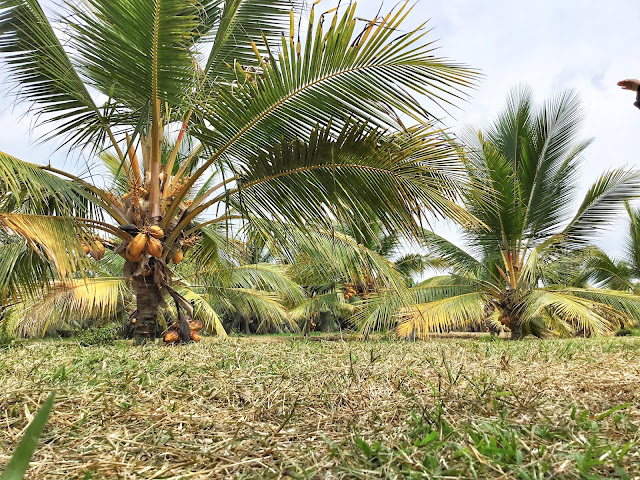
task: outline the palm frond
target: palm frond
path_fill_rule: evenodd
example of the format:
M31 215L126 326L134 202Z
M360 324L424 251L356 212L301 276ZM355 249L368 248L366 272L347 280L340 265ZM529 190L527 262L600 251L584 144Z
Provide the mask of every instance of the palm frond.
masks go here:
M100 200L79 185L44 171L40 166L26 162L0 151L0 209L5 212L50 215L65 215L88 216L100 219Z
M404 114L423 123L426 118L433 118L411 94L422 94L435 101L453 101L463 88L471 86L477 74L433 55L433 47L422 40L423 35L419 28L409 33L399 33L398 28L411 10L405 5L381 22L371 22L359 36L355 31L355 4L348 7L341 18L337 17L325 34L321 21L315 26L313 8L304 48L283 36L282 53L276 58L271 45L267 45L271 56L256 55L261 74L249 78L240 68L236 71L241 81L231 91L225 86L216 93L217 100L212 103L208 97L196 109L205 121L194 132L203 142L211 157L192 177L193 183L214 164L230 158L240 160L269 149L274 139L285 133L287 141L293 138L308 138L317 125L332 125L332 132L338 132L354 120L396 130L405 129L397 115Z
M18 96L34 104L32 112L51 127L49 137L66 135L68 141L85 145L92 143L101 144L110 131L78 73L37 0L0 0L0 53L11 75L10 79L21 87L17 91Z
M345 128L336 139L332 138L328 130L315 130L307 143L299 140L277 144L267 153L251 157L245 166L238 165L239 174L237 190L228 197L234 208L248 217L277 218L307 229L313 223L324 229L331 228L336 218L348 227L360 228L359 219L365 218L380 222L389 231L402 231L409 235L418 236L420 229L415 220L427 212L439 216L446 216L466 225L476 220L455 202L464 187L463 168L453 149L442 142L437 131L423 129L389 138L364 126L356 125Z
M70 32L72 46L78 53L78 60L91 85L116 102L115 108L126 108L129 112L122 119L128 125L137 125L140 118L149 112L150 101L155 98L172 105L181 105L187 92L195 85L193 64L195 55L194 43L201 20L200 3L194 0L163 0L139 2L124 0L86 0L81 4L73 6L69 23L72 28Z
M585 333L591 335L602 335L612 332L622 324L627 323L629 318L625 313L597 300L585 298L576 294L580 293L587 294L577 289L553 289L548 288L534 290L524 298L521 308L523 322L527 323L533 319L540 316L543 309L552 312L565 322Z
M563 235L568 243L582 245L607 228L610 224L612 216L617 212L622 212L625 201L636 198L640 195L640 172L621 169L616 169L605 173L596 181L588 191L577 213L564 230Z
M420 309L425 305L455 297L476 293L481 295L485 304L490 301L491 295L482 283L468 278L457 276L441 276L430 278L411 288L406 290L403 295L399 295L395 292L387 290L373 296L365 302L354 316L353 321L360 329L365 334L378 330L386 331L397 327L400 318L403 313L412 312L419 315ZM442 328L448 328L444 323L439 328L437 324L424 324L425 328L430 325L437 331ZM429 329L421 333L427 334Z
M17 302L22 296L31 297L41 294L53 277L53 272L50 265L45 256L28 245L24 239L15 237L11 238L3 238L0 244L0 303L6 306L11 302Z
M402 338L409 338L413 336L420 338L428 337L430 332L441 332L464 327L470 324L480 322L486 318L485 308L487 301L487 296L481 292L471 292L464 294L452 296L426 303L405 307L399 311L400 323L396 330L398 335Z
M81 244L93 245L93 238L83 225L76 222L71 218L63 217L0 213L0 226L23 237L32 248L41 248L46 257L52 262L58 275L64 277L81 270L83 266L86 266L88 261Z
M129 293L123 278L104 278L76 279L58 283L40 298L36 297L27 298L9 308L1 321L8 331L16 335L32 337L44 335L49 329L72 323L83 326L95 322L97 318L103 321L115 318L119 311L123 311L125 298Z
M283 32L290 28L291 16L295 12L301 13L305 2L301 0L227 0L224 4L224 9L214 23L215 35L208 58L203 70L214 81L221 79L235 80L235 74L232 66L237 64L244 68L255 64L256 58L251 42L260 43L263 35L269 43L276 44Z

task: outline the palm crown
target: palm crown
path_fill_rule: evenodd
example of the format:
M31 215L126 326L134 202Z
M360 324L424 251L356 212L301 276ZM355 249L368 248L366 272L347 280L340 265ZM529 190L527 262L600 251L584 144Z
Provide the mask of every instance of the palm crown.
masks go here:
M405 6L358 29L354 5L327 18L311 9L308 29L296 30L297 1L211 0L159 0L144 2L125 0L91 0L72 2L57 20L64 28L64 45L37 0L0 0L0 49L13 80L20 85L19 94L50 128L49 136L63 139L69 147L81 147L95 154L107 149L114 158L116 185L103 188L62 170L29 164L4 154L0 155L0 182L4 198L0 221L4 228L22 236L48 256L61 278L85 268L81 245L97 250L96 231L114 238L114 252L128 258L123 271L132 284L138 301L136 335L149 338L154 330L158 306L169 292L181 310L192 311L190 304L172 286L173 273L167 260L181 261L183 249L201 240L203 228L239 217L260 217L306 227L366 216L374 217L386 227L419 234L418 221L426 212L470 223L474 219L454 202L465 184L457 155L444 135L430 123L431 115L414 97L419 94L439 103L453 101L475 79L475 73L435 56L421 29L399 34L398 28L411 10ZM419 125L406 129L401 117Z
M488 320L495 325L499 322L510 328L514 337L520 337L524 331L539 331L549 328L561 332L603 334L628 321L639 313L640 301L633 295L610 290L568 285L569 268L576 263L568 260L589 247L591 240L607 226L616 210L621 211L626 200L637 195L640 179L638 172L613 170L602 175L589 190L575 213L574 202L582 153L590 142L578 140L581 112L576 95L570 92L563 93L540 107L535 106L529 89L524 88L513 91L504 110L487 130L466 136L467 168L475 186L467 200L468 208L486 227L462 231L465 249L431 232L424 232L431 251L448 264L454 275L431 278L413 290L419 306L404 308L401 313L404 321L399 327L402 334L426 334L431 330L459 327Z

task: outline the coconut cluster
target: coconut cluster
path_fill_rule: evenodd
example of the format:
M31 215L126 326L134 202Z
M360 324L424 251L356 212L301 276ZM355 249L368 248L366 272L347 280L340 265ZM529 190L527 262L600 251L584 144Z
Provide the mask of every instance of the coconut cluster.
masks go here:
M169 328L167 332L164 336L164 342L169 345L173 345L178 344L180 340L179 327L175 322ZM202 340L202 336L199 332L203 327L203 323L198 320L192 320L189 322L190 338L193 342L198 342Z

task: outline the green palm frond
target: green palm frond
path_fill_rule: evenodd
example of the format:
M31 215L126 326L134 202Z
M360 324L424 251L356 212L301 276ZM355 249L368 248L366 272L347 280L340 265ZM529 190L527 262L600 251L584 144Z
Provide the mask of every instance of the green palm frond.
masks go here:
M594 236L601 233L608 228L613 215L617 212L622 212L626 201L640 196L640 172L621 169L616 169L605 173L594 183L588 191L577 213L567 226L562 233L567 242L573 242L579 245L592 240Z
M110 135L110 131L62 44L56 35L38 0L0 0L0 53L8 67L10 74L10 80L20 85L17 96L34 104L32 111L51 127L49 137L66 136L68 141L85 145L95 142L101 144L105 136Z
M357 125L345 128L334 140L327 131L314 131L308 143L298 140L277 145L266 154L251 157L239 173L237 191L229 197L235 209L247 216L280 218L295 225L308 227L312 220L322 228L330 228L336 218L348 227L363 228L357 223L360 218L376 219L392 232L397 230L418 236L416 217L427 211L438 216L446 216L462 223L474 222L474 218L454 202L465 186L454 175L462 175L463 168L452 148L447 149L438 138L439 133L424 128L390 139L376 131Z
M45 256L33 248L22 238L6 237L3 233L0 245L0 301L4 306L17 301L22 297L32 297L42 293L46 288L53 275L53 272Z
M307 230L288 225L256 219L252 219L251 226L271 241L274 254L281 262L294 265L294 278L300 285L311 285L332 284L350 282L361 284L374 280L380 288L389 288L395 291L404 290L404 279L394 267L392 262L360 244L353 238L335 231Z
M409 33L399 33L398 29L410 11L406 5L381 23L369 25L360 37L355 31L355 5L348 7L341 18L337 17L325 33L321 24L315 25L313 9L305 45L298 54L296 44L283 36L282 53L276 58L270 45L271 57L257 56L260 73L249 80L241 70L236 71L241 80L231 92L225 85L217 93L218 100L196 107L206 122L194 128L195 135L202 140L212 157L191 177L194 182L212 165L233 157L236 162L272 147L273 140L285 133L288 138L308 138L317 125L332 125L332 132L338 132L354 120L396 130L405 129L398 119L398 114L405 114L421 122L432 117L412 96L412 92L437 100L452 101L463 87L469 87L477 76L474 72L442 59L433 56L433 46L422 41L423 33L418 29Z
M151 99L157 98L172 105L180 105L195 81L193 67L195 54L194 39L198 34L200 15L199 1L191 0L163 0L140 2L133 2L126 0L87 0L72 7L71 28L71 44L77 52L82 71L88 78L91 85L110 98L115 94L114 100L124 105L116 105L116 109L126 107L140 116L149 111ZM126 118L129 125L137 125L138 119L129 113Z
M523 301L521 308L524 322L527 323L533 319L540 316L543 309L550 311L568 324L590 335L602 335L612 332L621 325L627 324L629 317L624 312L604 303L577 295L581 292L584 296L588 294L577 289L538 289L531 292Z
M214 81L219 78L234 80L235 76L232 65L237 64L243 67L249 66L255 63L255 54L250 42L260 43L263 36L272 44L276 44L283 32L290 29L290 12L301 11L305 2L300 0L226 0L224 4L224 8L215 24L215 35L210 52L204 70Z
M626 256L633 270L633 277L640 278L640 211L637 209L633 209L627 202L625 205L630 220L629 229L629 235L626 241L625 248Z
M20 160L0 151L0 208L6 212L48 215L72 215L83 216L87 215L100 219L99 206L101 201L80 185L44 171L40 166Z
M442 260L446 267L452 268L459 274L467 274L479 276L486 270L486 266L469 253L451 242L431 231L424 229L422 235L425 243L431 254Z
M229 282L241 288L274 292L281 296L282 301L291 304L296 304L302 302L305 296L300 286L290 278L284 266L269 264L251 264L232 267L229 271L230 275Z
M307 298L289 311L292 320L299 324L301 322L310 318L315 313L327 312L338 318L350 318L357 310L357 306L345 302L343 295L331 292Z

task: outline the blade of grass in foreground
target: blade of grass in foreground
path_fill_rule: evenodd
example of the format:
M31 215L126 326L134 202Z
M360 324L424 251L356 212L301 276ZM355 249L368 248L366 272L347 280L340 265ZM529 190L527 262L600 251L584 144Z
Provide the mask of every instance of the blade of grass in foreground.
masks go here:
M27 428L23 438L18 445L0 479L1 480L22 480L37 446L39 440L49 416L54 400L56 391L53 391L49 396Z

